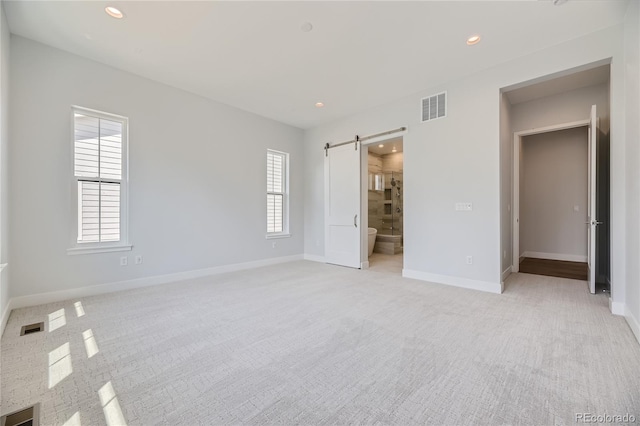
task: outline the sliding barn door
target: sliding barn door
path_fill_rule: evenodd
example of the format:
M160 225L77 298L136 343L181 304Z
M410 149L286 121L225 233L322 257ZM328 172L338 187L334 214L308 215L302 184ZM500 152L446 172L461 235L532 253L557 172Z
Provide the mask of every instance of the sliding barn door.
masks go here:
M360 210L360 178L360 153L358 145L354 143L328 149L325 162L325 258L327 263L356 268L360 268L361 253Z

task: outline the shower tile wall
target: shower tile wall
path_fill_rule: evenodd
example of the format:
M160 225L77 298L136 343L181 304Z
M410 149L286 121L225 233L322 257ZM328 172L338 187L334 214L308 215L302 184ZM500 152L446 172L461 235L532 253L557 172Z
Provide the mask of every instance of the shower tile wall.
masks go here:
M368 226L379 230L382 225L383 198L384 194L383 191L379 191L371 190L376 187L371 176L379 175L382 174L382 157L372 153L369 153L368 158L368 171L370 178L369 182L368 201L368 217L369 221Z
M403 152L385 154L381 157L382 161L382 170L385 175L385 188L391 189L390 193L386 194L387 199L393 199L392 208L393 222L391 222L391 216L387 214L381 217L384 219L382 234L389 234L402 235L403 229L403 204L401 195L399 203L395 195L395 189L390 186L391 177L391 172L397 181L402 195L404 192L403 169ZM389 228L393 223L393 233ZM395 211L399 206L400 212Z
M402 151L397 153L387 154L381 157L382 161L382 169L384 173L395 172L403 173L403 155Z
M385 191L375 191L375 183L373 176L381 174L385 176L384 183L388 198L392 197L391 184L391 173L393 172L401 191L405 189L402 175L403 169L403 153L394 153L381 156L373 153L369 153L368 158L369 187L368 196L368 206L369 226L377 229L380 234L391 234L391 214L385 214ZM401 213L393 212L393 226L396 231L402 232L403 226L403 207L400 203ZM398 204L394 200L393 207L398 207Z

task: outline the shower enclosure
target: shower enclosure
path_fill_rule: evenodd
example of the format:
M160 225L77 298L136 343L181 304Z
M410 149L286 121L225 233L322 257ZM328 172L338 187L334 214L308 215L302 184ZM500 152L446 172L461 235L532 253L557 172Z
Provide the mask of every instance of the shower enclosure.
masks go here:
M384 174L384 190L383 205L380 230L378 228L378 235L388 235L401 236L403 228L403 172L388 172Z

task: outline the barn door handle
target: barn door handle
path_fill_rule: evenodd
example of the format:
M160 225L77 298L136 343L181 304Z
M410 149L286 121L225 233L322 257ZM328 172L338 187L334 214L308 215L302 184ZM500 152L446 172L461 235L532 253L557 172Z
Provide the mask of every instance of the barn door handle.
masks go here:
M354 227L358 228L357 227L357 215L358 217L357 213L354 217Z

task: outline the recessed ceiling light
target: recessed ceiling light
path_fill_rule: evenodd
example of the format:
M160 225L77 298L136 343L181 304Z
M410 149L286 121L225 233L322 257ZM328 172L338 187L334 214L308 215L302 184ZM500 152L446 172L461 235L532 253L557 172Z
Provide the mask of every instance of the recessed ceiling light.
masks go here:
M318 108L320 108L324 107L324 103L322 102L319 102L315 103L315 106Z
M398 152L397 151L395 147L394 148L393 146L392 153Z
M105 12L112 17L118 19L120 19L124 17L124 15L120 10L115 7L111 6L107 6L105 9Z
M480 41L481 37L478 35L473 35L468 38L466 42L468 46L469 45L474 45L478 43Z
M383 148L384 146L384 144L379 144L378 146L379 148Z
M305 32L309 32L313 29L313 25L309 22L304 22L300 27L301 31Z

